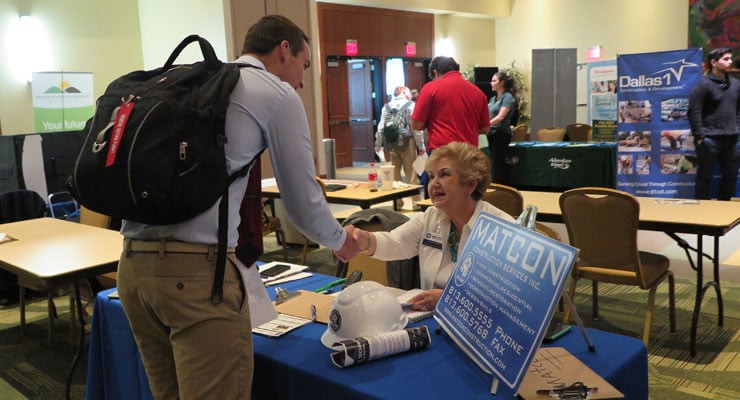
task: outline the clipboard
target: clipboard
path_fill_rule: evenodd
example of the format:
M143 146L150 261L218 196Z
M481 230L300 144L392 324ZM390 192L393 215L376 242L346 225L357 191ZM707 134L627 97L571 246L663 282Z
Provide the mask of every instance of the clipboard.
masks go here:
M537 390L548 389L558 389L559 385L571 385L575 382L582 382L585 386L598 389L589 394L589 399L624 399L624 395L564 348L560 347L543 347L538 350L523 379L518 392L519 397L525 400L552 399L549 395L537 394Z
M336 296L327 295L304 290L299 290L300 295L294 297L281 304L275 305L275 310L279 313L305 318L311 320L312 318L311 306L314 305L316 308L316 322L328 324L330 311Z

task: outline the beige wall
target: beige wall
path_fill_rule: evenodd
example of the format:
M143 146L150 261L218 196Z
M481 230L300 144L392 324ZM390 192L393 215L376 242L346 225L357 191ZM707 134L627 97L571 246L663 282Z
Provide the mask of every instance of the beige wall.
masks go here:
M495 19L495 38L496 62L500 65L506 65L515 60L527 69L531 68L531 49L577 48L578 63L585 62L585 53L587 48L598 45L602 46L605 59L615 59L618 54L628 54L683 49L687 47L688 35L688 1L675 0L513 0L511 17Z
M233 59L227 55L223 4L219 1L214 0L206 1L189 1L186 8L182 0L144 0L138 1L139 15L139 22L142 38L156 38L156 40L143 40L141 44L143 57L143 68L148 70L162 66L170 53L182 39L191 34L196 34L207 39L214 49L218 58L222 60ZM202 53L197 45L193 44L187 47L176 61L180 63L189 63L203 60ZM174 17L172 10L177 10Z
M12 19L18 18L20 12L28 13L42 21L46 27L51 42L53 71L94 72L94 89L97 97L111 80L126 72L142 67L141 37L138 22L139 16L136 1L123 1L113 4L106 1L84 0L17 0L0 2L0 94L0 119L3 134L30 133L34 132L33 113L30 83L20 82L11 74L6 42L8 38L6 31Z
M454 47L454 51L452 55L459 64L462 71L474 66L496 66L495 29L496 23L491 19L463 17L448 14L435 16L435 44L439 43L445 37L452 40Z
M531 50L538 48L575 47L582 63L587 47L603 45L606 60L620 54L672 50L686 47L688 33L688 2L677 0L480 0L473 1L447 0L364 0L355 4L431 12L433 8L455 11L460 14L435 17L435 40L449 35L455 45L455 57L463 68L472 65L506 65L515 60L526 69L531 68ZM33 128L33 114L29 84L14 81L8 69L5 41L8 22L22 12L28 12L44 20L49 29L55 61L54 68L60 70L94 72L95 97L101 94L108 82L125 72L158 65L162 54L166 53L191 29L208 37L221 58L232 59L224 48L241 47L242 37L218 37L218 31L228 30L219 14L225 7L216 0L192 0L190 7L178 7L173 0L165 0L168 12L160 10L164 3L145 1L139 6L134 0L118 2L113 13L108 2L92 0L5 0L0 3L0 119L3 134L32 132ZM270 0L249 0L247 4L270 8L271 12L291 13L295 4L311 5L307 20L311 37L316 37L315 0L286 1ZM302 95L309 109L314 109L316 120L323 113L317 92L321 85L317 84ZM315 139L323 136L320 123L316 123ZM315 80L321 81L314 68ZM314 56L321 59L316 50Z

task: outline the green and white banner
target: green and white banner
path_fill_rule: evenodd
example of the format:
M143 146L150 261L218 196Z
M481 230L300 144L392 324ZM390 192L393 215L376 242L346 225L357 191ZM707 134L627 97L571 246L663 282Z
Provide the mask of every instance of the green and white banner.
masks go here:
M37 133L47 132L70 131L82 130L87 120L93 115L94 109L93 86L93 74L89 72L35 72L32 78L32 91L34 111L35 129Z

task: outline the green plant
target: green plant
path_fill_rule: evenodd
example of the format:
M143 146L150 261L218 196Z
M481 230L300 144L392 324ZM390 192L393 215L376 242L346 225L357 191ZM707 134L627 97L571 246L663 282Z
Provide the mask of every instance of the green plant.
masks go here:
M528 87L524 77L523 69L514 59L511 63L500 68L500 70L505 72L514 78L515 83L517 90L516 100L519 105L519 124L530 124L531 116L528 112L528 98L527 100ZM473 83L475 83L474 74L474 68L480 65L472 65L468 64L461 72L464 78Z
M509 64L500 69L504 71L514 79L517 90L516 99L519 105L519 124L528 124L531 119L531 115L528 112L528 102L526 94L528 93L528 87L524 77L523 68L516 63L516 59Z

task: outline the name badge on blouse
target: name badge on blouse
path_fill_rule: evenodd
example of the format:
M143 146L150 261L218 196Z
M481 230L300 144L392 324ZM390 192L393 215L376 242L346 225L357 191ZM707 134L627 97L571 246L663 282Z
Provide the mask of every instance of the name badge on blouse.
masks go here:
M438 235L431 233L427 232L424 236L422 241L422 245L428 246L431 247L438 249L442 249L442 237Z

